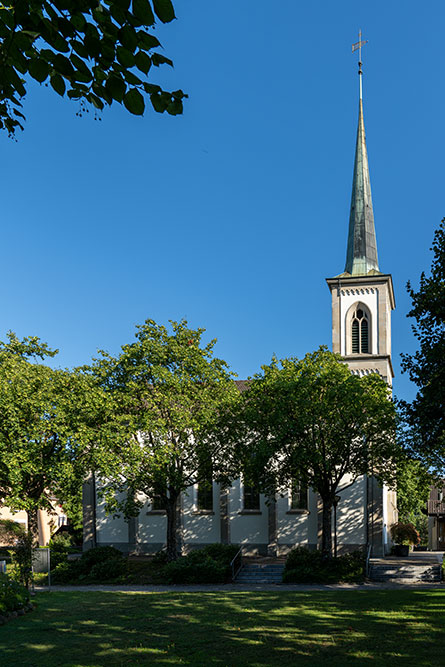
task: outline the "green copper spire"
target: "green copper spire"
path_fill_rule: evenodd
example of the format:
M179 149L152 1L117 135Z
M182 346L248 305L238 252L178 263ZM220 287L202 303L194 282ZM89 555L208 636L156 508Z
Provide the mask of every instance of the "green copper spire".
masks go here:
M358 127L354 168L349 227L345 272L354 275L366 275L371 271L379 271L370 182L363 113L362 90L362 64L359 60L360 94Z

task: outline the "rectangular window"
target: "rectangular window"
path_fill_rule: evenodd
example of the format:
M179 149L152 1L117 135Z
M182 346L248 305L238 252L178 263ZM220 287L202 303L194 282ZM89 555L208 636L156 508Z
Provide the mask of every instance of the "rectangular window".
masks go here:
M210 479L202 481L198 483L197 498L197 507L198 511L213 511L213 484L211 478Z
M152 490L154 491L153 495L151 499L151 511L156 511L165 510L164 502L163 501L161 497L160 493L162 490L162 486L158 485Z
M260 495L256 487L249 484L245 484L243 488L243 510L251 510L260 511Z
M292 485L291 489L290 506L291 510L308 510L308 489L299 482L295 481Z

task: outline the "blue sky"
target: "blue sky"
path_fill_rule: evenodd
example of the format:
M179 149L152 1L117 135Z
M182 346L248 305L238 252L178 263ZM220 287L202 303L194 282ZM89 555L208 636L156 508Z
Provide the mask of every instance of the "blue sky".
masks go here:
M410 305L404 285L409 278L416 284L421 271L430 269L432 236L445 212L443 197L444 98L443 67L444 4L438 0L423 4L396 1L299 3L293 0L272 3L261 0L176 0L177 22L158 28L158 36L176 67L152 71L151 81L189 93L183 117L162 116L149 110L141 119L114 105L95 120L93 111L79 119L77 104L60 98L51 90L31 83L25 104L26 124L16 143L1 135L2 231L0 257L3 274L0 289L0 339L10 328L20 335L38 335L60 350L57 365L73 366L88 362L99 347L114 353L133 338L134 325L150 317L159 322L186 317L193 327L206 327L209 337L218 337L216 351L242 378L254 373L275 354L281 357L303 355L322 344L331 345L330 294L324 280L344 270L358 104L357 65L351 50L360 26L369 43L363 50L365 119L380 267L394 278L397 308L393 316L393 351L396 395L410 398L414 390L399 370L399 354L416 349L406 315Z

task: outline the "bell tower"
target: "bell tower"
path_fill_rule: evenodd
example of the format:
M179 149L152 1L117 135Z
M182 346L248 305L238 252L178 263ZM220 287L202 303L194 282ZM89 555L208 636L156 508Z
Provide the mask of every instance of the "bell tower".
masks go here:
M391 386L394 375L391 358L391 313L395 306L392 278L390 274L382 273L379 269L365 132L363 111L361 47L363 43L360 35L359 42L353 46L360 50L359 63L359 77L360 89L358 123L345 269L342 274L326 280L332 294L332 341L333 351L340 354L347 363L353 373L360 375L379 373Z

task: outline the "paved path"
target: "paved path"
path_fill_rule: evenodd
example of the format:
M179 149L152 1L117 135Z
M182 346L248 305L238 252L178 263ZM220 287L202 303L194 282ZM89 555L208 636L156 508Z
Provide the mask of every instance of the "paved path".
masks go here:
M437 582L413 584L403 584L379 582L369 582L364 584L333 584L329 585L309 584L252 584L188 585L101 585L79 586L52 586L51 588L40 586L35 587L36 593L45 592L66 592L70 591L91 592L96 591L107 592L130 593L191 592L234 592L257 591L273 591L277 593L292 591L310 591L365 590L372 591L376 590L403 589L428 590L432 589L445 591L445 582Z
M445 552L441 551L428 552L426 551L413 551L409 553L408 557L403 557L389 556L378 558L371 558L370 560L371 564L392 564L392 563L400 565L436 565L442 563Z

